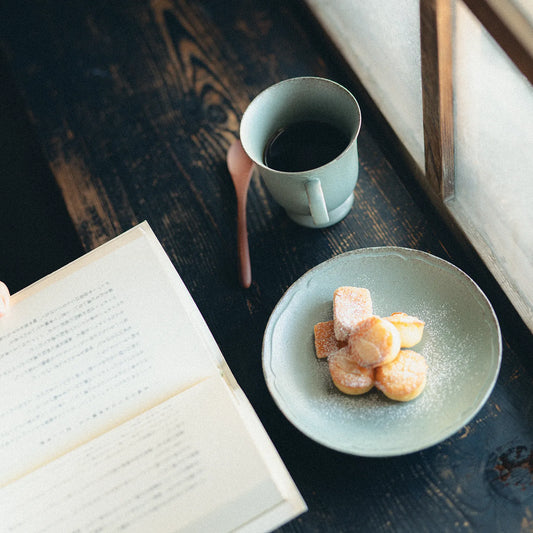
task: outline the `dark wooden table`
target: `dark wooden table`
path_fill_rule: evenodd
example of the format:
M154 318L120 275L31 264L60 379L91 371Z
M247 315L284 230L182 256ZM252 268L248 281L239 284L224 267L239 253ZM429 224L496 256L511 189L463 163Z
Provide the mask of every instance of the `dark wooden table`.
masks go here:
M1 173L0 196L5 208L0 243L0 278L18 289L14 259L24 264L26 278L42 275L57 262L89 250L143 220L148 220L193 296L229 364L263 422L309 506L309 512L284 527L282 531L506 531L533 531L533 355L531 335L480 261L457 241L436 215L401 163L394 157L397 152L377 120L366 96L332 51L300 1L203 0L27 1L4 0L0 6L0 42L8 67L24 99L36 135L26 156L39 159L34 150L39 146L61 192L68 214L61 218L63 204L54 185L47 184L45 165L34 171L42 180L19 180L17 175ZM283 417L268 393L261 370L261 340L270 313L286 289L308 269L337 254L360 247L397 245L425 250L452 262L472 276L489 296L500 319L504 340L503 362L498 382L486 405L470 424L446 441L421 452L389 459L358 458L329 450L305 437ZM225 163L225 151L238 132L240 118L249 101L260 91L278 80L301 75L322 75L347 85L362 102L363 126L360 138L360 175L356 190L356 205L344 221L326 230L304 229L291 222L257 179L252 182L248 202L248 224L253 274L253 286L246 291L238 286L236 246L236 201ZM17 132L3 131L3 153L22 149L9 141ZM22 157L25 176L33 173L33 167ZM20 219L23 232L5 220ZM28 248L14 238L34 243Z

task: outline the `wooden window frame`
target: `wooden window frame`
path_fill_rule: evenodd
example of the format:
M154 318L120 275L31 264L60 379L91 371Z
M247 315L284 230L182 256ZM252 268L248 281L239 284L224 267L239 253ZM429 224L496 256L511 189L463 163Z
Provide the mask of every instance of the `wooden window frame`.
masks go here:
M490 246L463 208L459 198L455 198L454 79L453 65L455 10L464 6L479 20L481 25L508 56L529 83L533 83L533 23L523 15L514 0L419 0L419 26L422 105L423 155L413 155L373 100L372 88L366 87L353 68L353 64L331 34L335 28L334 19L328 21L328 7L336 5L315 0L301 0L309 5L319 23L329 36L329 41L337 50L344 65L352 69L354 85L359 88L369 116L373 116L377 132L385 142L386 147L408 181L412 176L424 192L441 218L468 252L473 252L482 259L529 328L533 332L533 303L515 283L514 279L509 280L509 270L494 253Z
M531 24L511 0L462 0L465 4L480 21L529 81L533 84L533 28Z
M422 83L423 121L425 164L425 178L428 184L444 201L454 196L454 125L453 121L452 14L451 0L420 0L420 28Z
M420 0L420 26L422 78L423 120L425 159L425 179L429 188L436 192L444 203L454 196L454 147L453 94L453 22L452 18L453 0ZM529 81L533 84L533 29L530 23L511 0L458 0L463 2L478 19Z

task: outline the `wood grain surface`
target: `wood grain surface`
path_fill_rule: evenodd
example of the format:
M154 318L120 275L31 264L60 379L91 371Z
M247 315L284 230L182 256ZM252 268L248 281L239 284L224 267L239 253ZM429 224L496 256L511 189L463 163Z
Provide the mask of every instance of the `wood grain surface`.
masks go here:
M453 28L452 5L448 0L433 0L420 3L421 64L423 84L422 90L423 102L425 173L430 185L443 201L452 198L455 192L454 183L454 120L453 97Z
M336 532L533 531L533 365L531 337L479 260L459 246L401 166L385 158L378 125L366 120L366 107L362 108L363 126L359 139L360 174L355 193L355 207L346 219L325 230L306 229L291 222L256 176L251 183L247 210L253 278L251 289L241 289L238 279L235 192L225 165L226 150L238 134L240 117L253 96L278 80L301 75L324 76L343 83L358 97L360 89L337 61L299 1L145 0L38 2L4 1L0 7L0 42L26 102L33 125L84 249L88 251L138 222L148 220L189 289L235 375L254 406L308 504L309 512L281 529L288 532ZM286 289L308 269L340 253L357 248L386 245L418 248L449 260L473 276L493 301L504 332L504 356L499 380L487 404L465 428L439 445L407 456L384 459L359 458L332 451L306 438L283 417L268 393L261 370L261 340L270 313Z

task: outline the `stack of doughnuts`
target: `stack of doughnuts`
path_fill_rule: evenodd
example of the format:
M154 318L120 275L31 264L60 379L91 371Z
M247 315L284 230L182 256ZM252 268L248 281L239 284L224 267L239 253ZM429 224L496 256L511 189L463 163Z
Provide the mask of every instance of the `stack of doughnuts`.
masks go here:
M361 395L375 387L383 392L388 398L398 401L409 401L420 395L426 384L428 366L425 359L421 354L409 349L418 344L422 338L425 322L400 311L384 318L374 314L370 292L365 288L344 286L336 289L333 296L333 320L317 323L314 327L315 348L317 358L327 360L330 374L334 384L343 393L353 395Z

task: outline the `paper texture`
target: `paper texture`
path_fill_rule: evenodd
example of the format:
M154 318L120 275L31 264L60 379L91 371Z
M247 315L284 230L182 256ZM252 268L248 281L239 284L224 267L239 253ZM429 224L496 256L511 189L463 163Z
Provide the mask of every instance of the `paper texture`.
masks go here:
M303 511L306 507L260 423L234 379L195 304L147 223L142 224L17 294L9 315L0 321L0 520L6 531L194 531L269 530Z

